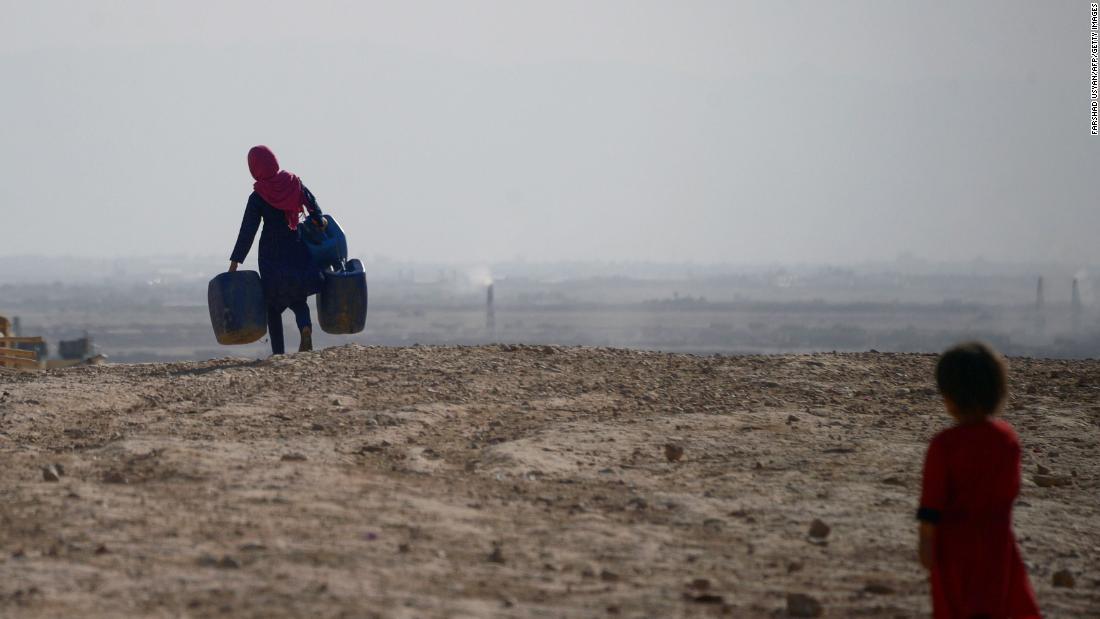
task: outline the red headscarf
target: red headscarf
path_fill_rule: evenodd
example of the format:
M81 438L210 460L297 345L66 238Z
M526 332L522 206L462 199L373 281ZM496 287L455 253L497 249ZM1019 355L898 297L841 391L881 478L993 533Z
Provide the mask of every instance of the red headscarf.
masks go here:
M252 147L248 154L248 163L251 174L255 178L254 189L269 205L284 212L288 226L292 230L297 230L299 216L303 210L303 200L302 185L299 177L285 170L281 170L274 154L268 147L260 145Z

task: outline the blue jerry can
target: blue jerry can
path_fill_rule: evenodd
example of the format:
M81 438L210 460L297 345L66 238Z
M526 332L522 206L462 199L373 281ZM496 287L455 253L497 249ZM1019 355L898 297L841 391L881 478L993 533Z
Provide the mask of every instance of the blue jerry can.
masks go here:
M339 270L347 259L347 246L346 235L335 219L330 214L321 216L327 221L327 226L323 229L316 227L309 218L298 226L300 238L307 248L314 264L320 269L331 268Z
M323 331L332 334L353 334L363 331L367 314L368 294L366 275L361 260L353 259L347 262L342 271L324 271L324 284L317 303L319 322Z
M245 344L257 341L266 334L266 309L260 275L254 271L238 271L230 273L223 273L210 280L208 288L208 303L211 322L217 341L222 345Z

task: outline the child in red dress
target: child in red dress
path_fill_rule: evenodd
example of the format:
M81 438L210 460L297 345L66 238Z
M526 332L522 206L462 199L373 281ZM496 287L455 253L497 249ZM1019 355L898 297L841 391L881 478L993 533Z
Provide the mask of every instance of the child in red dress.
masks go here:
M959 345L943 353L937 365L935 377L947 411L957 424L937 434L930 443L925 460L920 505L917 516L920 521L919 552L921 563L930 573L933 614L936 619L1005 619L1040 618L1040 613L1012 530L1011 511L1020 486L1020 444L1010 424L994 417L1001 409L1007 396L1006 371L1001 356L985 344L974 342Z

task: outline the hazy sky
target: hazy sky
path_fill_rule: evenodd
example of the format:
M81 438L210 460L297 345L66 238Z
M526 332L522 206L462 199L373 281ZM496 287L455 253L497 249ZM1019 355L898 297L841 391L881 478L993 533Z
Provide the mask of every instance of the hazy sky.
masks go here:
M425 260L571 259L841 262L894 257L905 250L924 257L1100 262L1100 137L1089 135L1089 2L808 2L744 1L458 0L381 2L0 1L0 170L5 233L0 255L35 253L118 256L181 253L229 255L251 185L244 155L256 143L268 144L349 230L353 253Z

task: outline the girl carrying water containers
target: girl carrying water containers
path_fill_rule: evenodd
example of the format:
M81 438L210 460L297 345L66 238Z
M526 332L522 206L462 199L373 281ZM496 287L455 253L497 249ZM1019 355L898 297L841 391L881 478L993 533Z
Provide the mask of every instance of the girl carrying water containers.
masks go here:
M267 309L268 331L273 354L283 354L285 350L281 315L287 309L292 309L301 337L299 351L312 350L312 324L306 298L321 291L324 280L321 271L314 263L298 232L298 225L313 225L323 229L327 224L315 198L296 175L281 169L273 152L267 146L254 146L248 153L248 165L255 182L245 210L238 238L231 256L230 272L234 272L247 256L262 220L263 230L260 237L258 263ZM303 212L308 214L308 223L301 220Z

